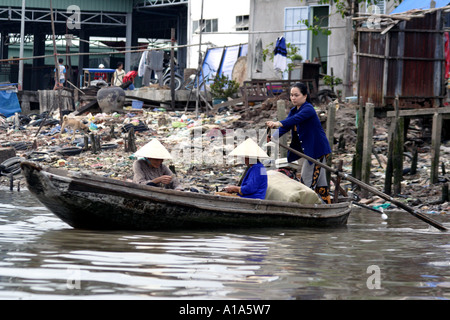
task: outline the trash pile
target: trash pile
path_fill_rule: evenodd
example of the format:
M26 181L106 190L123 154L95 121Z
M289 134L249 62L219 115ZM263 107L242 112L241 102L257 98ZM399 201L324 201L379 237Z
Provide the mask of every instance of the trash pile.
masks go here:
M197 117L193 114L181 112L167 112L163 108L145 109L136 109L128 108L127 113L121 114L90 113L80 116L65 115L74 123L80 123L87 130L75 130L67 126L60 132L65 120L61 121L59 111L53 113L34 114L26 116L18 115L7 118L0 117L0 150L13 149L15 155L7 159L0 158L0 164L8 160L0 175L0 184L10 186L10 173L14 172L15 184L20 183L24 186L23 178L20 174L19 161L15 161L12 169L12 158L37 162L43 166L55 167L123 180L133 180L132 165L135 159L133 150L124 151L132 130L135 145L134 152L156 136L170 151L182 143L189 143L194 139L200 140L204 148L213 138L210 131L214 129L232 128L234 123L239 117L226 112L212 116L201 115ZM220 168L198 161L194 161L180 165L177 161L173 161L176 174L181 177L188 189L194 189L204 192L216 191L216 185L224 185L235 182L240 178L230 171L243 172L245 168ZM200 133L194 137L193 131Z
M33 161L43 165L123 180L133 180L132 166L135 159L134 152L153 138L157 138L172 154L174 160L164 164L171 165L186 191L206 193L212 193L229 184L236 184L245 169L243 164L230 162L227 155L235 146L240 138L235 136L239 130L242 139L256 131L258 140L265 129L265 121L276 118L276 108L263 103L253 109L260 110L249 114L239 109L225 108L213 115L191 113L180 111L167 111L162 108L134 109L130 107L124 108L125 113L87 113L77 116L66 114L71 120L72 127L66 126L61 130L63 123L60 112L24 115L17 114L8 118L0 117L0 184L10 186L12 176L15 185L25 186L19 165L22 160ZM409 157L405 156L405 171L401 195L396 198L427 213L448 213L450 209L449 201L441 203L443 183L450 181L449 175L440 171L440 183L431 184L429 180L431 163L430 142L424 134L423 124L411 121L405 146L413 141L419 148L418 169L415 175L408 174ZM333 149L333 163L343 159L343 171L351 175L356 138L356 107L351 104L341 103L336 115L335 142ZM378 152L372 156L372 168L371 185L383 192L386 164L388 124L386 118L374 118L374 149ZM362 199L361 203L386 209L396 209L392 204L370 194L368 199ZM444 168L449 166L450 141L442 142L440 158ZM326 106L317 106L317 112L323 122L326 117ZM341 181L343 189L351 190L352 186L348 181ZM6 160L1 155L7 155L6 150L14 151ZM286 103L287 112L291 106Z

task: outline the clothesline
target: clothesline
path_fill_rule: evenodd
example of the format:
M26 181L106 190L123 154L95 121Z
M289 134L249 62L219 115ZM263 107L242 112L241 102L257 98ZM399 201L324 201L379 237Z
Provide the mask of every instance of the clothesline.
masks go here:
M311 29L305 28L299 28L301 29L282 30L262 31L240 31L220 32L216 32L206 33L210 35L221 34L233 34L240 35L238 34L244 35L249 34L247 35L256 34L268 34L277 33L279 34L287 32L309 31ZM344 29L348 27L344 26L337 26L335 27L328 27L320 28L324 30L337 29ZM194 34L199 34L199 32L194 32ZM202 32L203 35L206 32Z
M167 50L183 48L191 47L195 46L199 46L198 42L197 44L191 44L183 45L171 46L156 48L151 48L131 50L112 51L106 52L98 52L92 53L94 52L80 53L59 53L48 55L32 56L30 57L16 58L0 59L0 63L5 62L11 62L15 61L28 60L48 58L58 56L75 56L98 55L122 54L127 53L140 53L148 51L152 51ZM202 45L208 45L211 43L202 43ZM229 45L225 47L236 46L234 45Z
M125 50L104 52L90 53L92 52L84 53L57 53L49 55L44 55L20 58L16 58L0 59L0 63L5 62L9 62L25 60L41 59L45 58L49 58L57 56L67 56L65 57L74 56L97 55L119 54L130 53L141 53L147 51L153 51L165 49L169 50L173 48L175 49L184 48L195 46L199 46L198 42L197 44L183 45L171 46L155 48L151 48L131 50ZM210 34L260 34L279 33L277 34L288 32L308 31L310 29L304 28L299 29L285 30L261 31L250 31L246 32L241 31L237 32L215 32ZM347 28L344 26L339 27L332 27L322 28L326 30L333 29ZM119 47L122 48L127 48L142 47L140 46L133 46L129 47ZM231 47L232 45L226 46Z

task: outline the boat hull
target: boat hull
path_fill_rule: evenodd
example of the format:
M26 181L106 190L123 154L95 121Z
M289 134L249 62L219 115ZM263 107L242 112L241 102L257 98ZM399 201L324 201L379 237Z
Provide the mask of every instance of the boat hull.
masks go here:
M73 177L66 173L60 174L44 170L32 163L24 162L21 165L29 189L50 211L74 228L102 230L155 230L188 229L245 228L256 228L279 227L287 228L310 227L338 227L345 226L352 207L349 203L326 205L302 205L272 201L218 196L163 189L93 176Z

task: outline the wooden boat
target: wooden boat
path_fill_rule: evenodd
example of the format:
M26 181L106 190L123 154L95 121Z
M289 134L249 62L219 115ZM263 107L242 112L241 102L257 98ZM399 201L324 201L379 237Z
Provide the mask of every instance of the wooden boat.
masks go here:
M31 162L21 162L21 168L30 192L38 198L40 202L66 223L75 228L102 230L159 230L182 229L254 228L279 227L295 228L302 227L334 227L345 226L351 210L351 202L317 205L304 205L285 202L222 196L164 189L92 175L74 174L58 169L44 169Z

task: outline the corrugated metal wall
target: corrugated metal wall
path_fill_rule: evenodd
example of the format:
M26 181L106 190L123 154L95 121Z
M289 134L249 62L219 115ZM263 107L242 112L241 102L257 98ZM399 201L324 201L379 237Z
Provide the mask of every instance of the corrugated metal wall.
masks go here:
M366 103L370 98L377 107L392 105L396 96L399 96L400 108L427 108L439 105L444 93L444 51L443 47L444 37L442 26L441 12L437 11L422 18L415 18L407 22L401 22L387 33L382 35L380 30L359 29L359 89L360 103Z
M359 88L359 96L363 98L364 104L370 98L374 104L378 106L382 103L383 80L384 64L384 59L372 56L374 55L381 56L385 56L385 36L383 36L378 32L360 32L360 53L366 54L371 56L360 55L359 60L359 77L360 81Z
M69 6L74 5L80 7L81 11L94 11L115 12L119 12L123 13L132 12L133 6L133 0L53 0L52 5L54 9L62 10L66 10ZM50 0L26 0L26 8L47 9L50 7ZM17 8L21 8L22 4L22 0L0 0L0 8L11 7Z

